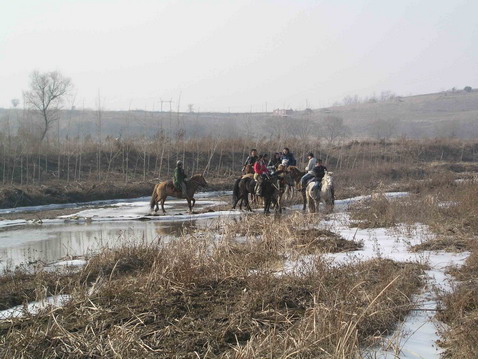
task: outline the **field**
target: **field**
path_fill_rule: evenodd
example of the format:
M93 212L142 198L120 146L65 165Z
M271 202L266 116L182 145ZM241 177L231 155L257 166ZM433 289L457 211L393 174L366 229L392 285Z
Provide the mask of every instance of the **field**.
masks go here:
M134 357L335 358L414 357L411 351L429 349L429 357L476 358L476 246L478 206L477 202L478 184L476 180L478 143L455 140L397 140L354 142L331 146L317 144L316 150L334 173L337 201L334 213L304 214L298 210L299 198L287 202L284 214L278 217L228 211L230 197L218 197L190 217L184 216L178 231L157 234L155 239L126 241L74 258L82 265L64 268L47 263L8 269L0 280L0 308L7 319L0 321L0 353L2 357ZM141 181L155 174L168 177L167 167L183 156L188 168L205 168L206 177L215 189L228 189L237 175L246 146L245 142L185 140L167 152L153 151L140 153L136 144L129 148L128 159L135 158L137 167L124 167L124 150L111 163L109 170L97 170L96 151L74 153L69 163L77 162L76 170L57 152L48 153L50 171L43 168L40 179L23 168L23 183L15 183L19 178L15 171L14 180L2 190L22 191L32 204L71 202L64 189L76 187L83 199L93 199L78 188L88 188L100 198L149 195L153 182ZM78 221L89 211L93 222L100 211L73 209L66 211L4 214L4 221L41 217L45 226L62 214L70 215L68 221ZM419 334L419 344L408 332L430 327L430 335ZM299 159L314 143L301 143L295 147ZM279 148L278 142L261 142L260 151ZM32 302L41 302L46 298L55 305L32 309ZM119 193L110 194L109 185L119 189ZM202 215L211 215L209 222L200 221ZM62 197L55 197L52 188L57 188ZM160 217L148 218L154 222L170 217ZM73 180L80 172L85 180ZM441 350L432 349L438 339ZM194 218L196 225L184 226ZM435 337L436 324L441 335Z

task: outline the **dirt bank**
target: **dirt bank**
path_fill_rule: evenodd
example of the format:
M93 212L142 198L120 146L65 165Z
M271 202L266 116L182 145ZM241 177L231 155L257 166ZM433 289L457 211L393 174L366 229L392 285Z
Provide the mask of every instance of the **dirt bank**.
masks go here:
M151 195L153 187L157 183L152 181L146 182L133 182L129 183L119 182L99 182L95 183L87 182L73 182L67 183L66 182L50 182L40 185L6 185L0 187L0 208L12 208L16 207L66 203L129 198L133 198ZM209 187L205 190L223 190L232 188L233 179L223 178L216 179L208 179Z

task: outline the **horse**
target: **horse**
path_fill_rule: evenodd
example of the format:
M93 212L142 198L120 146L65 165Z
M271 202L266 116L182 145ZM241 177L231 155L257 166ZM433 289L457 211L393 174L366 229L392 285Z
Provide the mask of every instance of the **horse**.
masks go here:
M252 211L249 202L249 194L255 194L256 181L250 177L244 177L235 181L233 192L233 209L235 209L240 200L240 207L241 211L243 203L248 211ZM279 194L280 190L278 177L274 176L264 180L262 184L262 196L264 200L264 213L270 213L270 208L273 202L275 205L275 211L281 211L280 205Z
M329 209L329 211L332 211L334 207L334 203L335 199L332 172L328 172L326 171L324 176L322 179L320 192L316 186L315 188L316 182L313 181L309 183L306 188L306 194L307 202L310 212L315 212L319 210L319 205L322 201ZM304 198L304 204L303 209L306 210L306 203Z
M233 209L235 209L238 202L240 201L240 208L242 211L242 205L245 204L247 210L252 211L249 202L249 194L255 195L255 189L256 181L250 176L244 176L244 177L237 179L234 184L233 191Z
M157 212L159 208L158 202L160 202L163 213L167 213L164 208L164 203L167 197L170 196L178 198L183 198L182 191L175 188L172 181L163 181L156 185L155 186L152 194L152 198L150 203L151 211ZM199 187L207 187L207 183L202 174L193 175L189 180L185 181L186 185L186 195L185 199L187 200L190 214L195 204L194 194Z
M270 213L270 209L272 204L274 205L275 211L280 213L282 212L281 203L281 198L283 193L281 190L281 181L283 180L275 175L264 180L262 185L263 187L262 192L262 196L264 200L264 213Z
M253 165L249 164L248 164L244 166L243 170L243 174L245 175L250 174L254 174L254 170Z
M284 195L292 188L293 188L294 184L289 174L285 169L280 169L271 176L272 182L276 190L274 193L273 204L276 206L280 207L275 209L282 213L282 199ZM286 195L286 198L291 198Z
M290 173L286 173L283 179L284 179L283 183L284 187L283 191L286 195L286 198L290 200L290 199L294 198L295 192L295 188L296 184L294 179Z
M295 183L297 189L299 186L299 185L301 178L308 172L302 171L301 171L295 166L289 166L287 169L288 172L290 176Z

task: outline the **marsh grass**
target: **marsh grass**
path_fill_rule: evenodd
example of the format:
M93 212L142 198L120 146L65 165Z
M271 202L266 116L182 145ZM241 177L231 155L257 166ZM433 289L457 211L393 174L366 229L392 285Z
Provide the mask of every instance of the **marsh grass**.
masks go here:
M27 302L37 301L62 291L69 290L72 286L72 278L68 276L55 272L39 271L34 272L18 269L17 270L5 272L0 278L0 310L4 310L16 306L21 305Z
M414 192L405 197L392 199L387 198L381 193L373 194L369 200L363 201L351 207L351 218L355 221L354 225L363 228L394 227L399 224L414 225L421 223L426 224L435 235L431 240L415 246L412 250L439 250L460 251L469 249L473 247L478 233L478 207L477 203L478 189L478 183L472 181L458 184L450 177L446 175L434 177L423 183L415 184Z
M455 277L458 281L453 288L452 293L442 293L440 300L440 305L443 309L439 313L438 318L449 326L442 331L443 340L440 342L445 351L444 358L473 358L478 357L478 348L476 344L478 339L478 251L475 245L475 247L463 266L456 268L450 268L449 273Z
M413 226L417 223L424 223L434 235L420 244L410 247L413 252L443 250L453 252L468 251L472 252L463 267L449 269L449 273L458 281L451 293L440 293L440 310L436 318L448 324L448 329L442 331L443 338L440 342L441 346L445 348L444 358L477 358L478 326L478 201L478 183L470 177L467 181L456 182L454 177L448 172L436 175L424 181L417 182L410 187L412 191L409 196L397 199L388 199L381 195L372 196L370 200L363 202L352 208L352 217L361 228L392 227L401 224Z
M94 357L191 358L197 357L214 358L291 357L312 358L323 357L346 358L360 357L363 348L374 345L382 335L389 334L412 307L411 296L420 290L422 267L416 264L398 263L383 259L332 266L318 254L296 271L277 270L277 262L297 255L297 244L331 239L338 240L338 236L325 230L312 230L317 223L311 223L311 217L282 219L269 225L273 217L257 216L221 226L221 237L213 231L208 234L201 231L186 234L174 241L125 246L118 249L107 249L91 259L79 273L69 274L74 285L67 288L72 300L61 308L48 308L37 314L0 322L0 355L5 358L71 357L76 358ZM237 233L240 226L246 229L242 234Z

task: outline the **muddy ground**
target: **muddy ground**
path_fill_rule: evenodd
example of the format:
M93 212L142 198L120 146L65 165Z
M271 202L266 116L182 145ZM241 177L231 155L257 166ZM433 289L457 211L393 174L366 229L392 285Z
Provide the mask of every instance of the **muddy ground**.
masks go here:
M0 208L13 208L17 207L82 202L86 202L100 200L123 199L133 198L151 195L153 189L156 181L126 183L122 182L106 182L98 183L84 182L66 183L57 181L39 185L6 185L0 186ZM212 191L219 190L227 190L232 189L233 179L226 178L208 179L209 186L206 190Z

